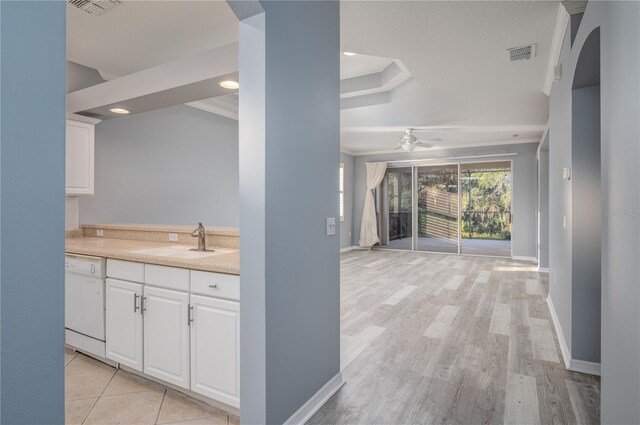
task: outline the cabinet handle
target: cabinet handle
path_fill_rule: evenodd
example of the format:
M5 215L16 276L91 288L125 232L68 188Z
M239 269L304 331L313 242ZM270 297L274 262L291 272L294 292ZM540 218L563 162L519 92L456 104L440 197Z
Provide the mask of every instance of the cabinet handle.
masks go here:
M140 306L140 312L142 316L146 310L145 304L144 303L146 299L146 297L142 296L140 296L140 301L141 299Z
M137 293L134 293L134 313L138 311L139 307L138 306L137 300L139 296L138 295Z
M217 289L218 287L218 285L216 284L212 284L208 286L210 287L208 288Z
M193 317L193 306L189 305L188 305L188 325L189 327L194 320Z

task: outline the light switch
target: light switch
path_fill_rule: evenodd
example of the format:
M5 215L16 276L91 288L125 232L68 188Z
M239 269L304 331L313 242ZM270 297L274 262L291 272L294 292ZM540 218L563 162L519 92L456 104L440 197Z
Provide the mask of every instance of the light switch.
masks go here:
M330 217L326 219L326 235L329 236L335 235L336 231L336 221L335 217Z
M562 175L564 180L570 180L571 178L571 168L567 167L565 167L564 166Z
M104 235L104 231L101 229L97 229L96 232L96 236L101 237L105 236Z
M175 233L169 233L169 241L178 241L178 235Z
M563 216L563 229L567 230L566 229L566 223L567 219L566 216Z

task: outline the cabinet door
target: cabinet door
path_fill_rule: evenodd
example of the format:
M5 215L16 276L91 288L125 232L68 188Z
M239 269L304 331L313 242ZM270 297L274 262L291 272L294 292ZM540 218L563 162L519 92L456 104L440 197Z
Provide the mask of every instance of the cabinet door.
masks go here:
M189 297L188 293L147 286L144 287L144 373L180 387L189 389Z
M94 125L85 123L67 120L66 129L66 195L94 195Z
M135 283L113 279L107 279L106 284L106 357L127 366L139 371L143 371L143 320L140 307L142 292L142 285Z
M193 320L191 327L191 390L195 392L237 408L240 408L239 395L239 355L240 351L239 332L239 303L205 296L191 295L192 316Z

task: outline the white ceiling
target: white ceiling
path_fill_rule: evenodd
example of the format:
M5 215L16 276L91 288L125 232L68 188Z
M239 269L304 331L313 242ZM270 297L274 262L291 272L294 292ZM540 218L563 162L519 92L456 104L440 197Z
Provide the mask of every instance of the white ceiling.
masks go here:
M341 55L340 72L340 79L346 79L369 74L377 73L383 71L387 66L393 62L393 58L378 57L374 56L362 55L349 56Z
M423 138L440 136L443 140L436 148L486 145L539 139L548 117L548 98L543 91L549 54L559 2L553 1L516 2L450 1L443 2L417 1L388 2L350 1L341 3L341 50L368 55L400 59L414 77L392 91L390 103L341 110L341 143L343 150L358 154L392 150L397 144L398 131L405 127L445 126L457 129L423 134ZM507 61L506 49L536 42L536 56L533 60L511 63ZM517 139L510 138L512 133L522 133Z
M539 142L541 132L538 126L461 126L459 127L432 127L414 131L414 135L419 139L423 140L439 138L443 141L426 141L434 146L431 150L470 147ZM343 147L345 139L349 141L350 152L371 154L394 151L400 153L405 151L395 150L401 137L405 135L404 127L386 127L378 128L352 127L342 129L341 136Z
M113 77L126 75L162 64L193 56L197 54L238 40L238 21L225 1L180 1L124 0L120 5L101 16L91 15L70 5L67 6L67 59L98 70L105 75Z
M542 93L559 1L341 1L341 50L359 53L350 57L341 55L341 79L380 72L395 59L399 59L413 77L389 92L384 104L373 101L341 111L341 145L344 151L356 154L394 151L403 127L437 127L439 131L423 132L421 138L439 137L443 139L434 149L532 141L539 139L548 117L548 97ZM103 16L90 15L73 7L68 6L68 60L99 70L104 76L123 76L165 63L183 59L238 40L238 21L225 1L125 1ZM511 63L507 61L506 49L536 42L536 56L533 60ZM235 108L217 101L213 105L199 104L212 111Z

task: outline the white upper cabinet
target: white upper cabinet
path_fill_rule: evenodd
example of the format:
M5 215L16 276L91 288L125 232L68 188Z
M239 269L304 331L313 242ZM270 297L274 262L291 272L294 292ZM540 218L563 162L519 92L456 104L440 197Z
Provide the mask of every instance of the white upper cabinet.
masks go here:
M67 119L66 124L66 195L94 195L94 159L95 145L94 126L100 121L95 119L78 116L71 116L73 119Z

